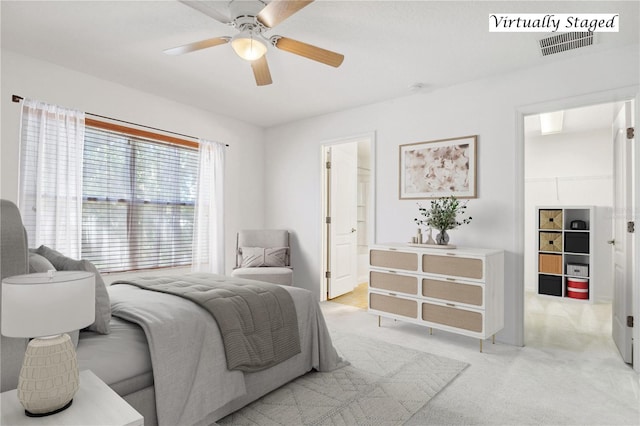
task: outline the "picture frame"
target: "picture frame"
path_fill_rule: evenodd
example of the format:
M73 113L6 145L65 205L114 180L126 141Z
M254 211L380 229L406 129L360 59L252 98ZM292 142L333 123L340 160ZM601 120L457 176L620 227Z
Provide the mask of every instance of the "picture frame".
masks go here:
M399 199L433 199L442 197L453 196L457 198L477 198L476 173L477 135L460 137L407 144L399 146Z

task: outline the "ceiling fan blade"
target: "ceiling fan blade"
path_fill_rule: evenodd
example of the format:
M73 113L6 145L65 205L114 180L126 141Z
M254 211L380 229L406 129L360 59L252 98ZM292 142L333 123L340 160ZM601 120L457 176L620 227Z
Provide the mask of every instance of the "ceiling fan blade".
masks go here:
M251 62L251 64L254 74L255 79L258 86L262 86L272 84L272 81L270 72L266 58L266 55L264 55L258 59Z
M292 15L313 2L313 0L273 0L260 11L257 17L260 23L269 28L273 28L274 27Z
M324 49L285 37L278 37L275 42L275 47L282 50L334 67L339 67L342 63L344 59L344 55Z
M225 24L229 24L232 20L230 17L221 12L213 6L211 1L193 0L178 0L182 3L220 22Z
M163 51L165 54L172 55L179 55L195 51L228 43L231 37L218 37L210 39L203 40L172 48L167 49Z

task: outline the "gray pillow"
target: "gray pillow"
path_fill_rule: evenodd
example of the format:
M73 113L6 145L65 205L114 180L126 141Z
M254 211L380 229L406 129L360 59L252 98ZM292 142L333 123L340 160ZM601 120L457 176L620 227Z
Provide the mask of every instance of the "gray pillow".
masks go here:
M240 250L242 257L242 261L240 267L286 267L286 256L288 248L284 247L269 248L255 247L241 247Z
M30 248L29 257L29 273L40 273L47 272L50 270L55 270L55 268L50 261L41 255L34 252Z
M105 285L98 271L92 263L86 260L74 260L63 255L59 252L43 245L38 248L36 252L49 260L56 270L61 271L82 271L93 272L95 275L95 293L96 297L95 306L95 322L86 329L102 334L110 334L110 329L111 309L109 296Z

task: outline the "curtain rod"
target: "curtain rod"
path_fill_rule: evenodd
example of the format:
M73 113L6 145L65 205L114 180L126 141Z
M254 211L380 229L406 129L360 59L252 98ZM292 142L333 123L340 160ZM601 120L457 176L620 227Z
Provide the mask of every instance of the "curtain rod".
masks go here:
M166 130L144 125L139 124L119 119L117 119L105 116L87 112L85 114L92 116L124 123L131 125L138 126L154 130L172 134L180 136L198 140L199 138L192 136L184 134ZM21 102L24 98L18 95L13 94L12 97L12 102L17 103ZM229 144L225 144L226 147L229 147Z

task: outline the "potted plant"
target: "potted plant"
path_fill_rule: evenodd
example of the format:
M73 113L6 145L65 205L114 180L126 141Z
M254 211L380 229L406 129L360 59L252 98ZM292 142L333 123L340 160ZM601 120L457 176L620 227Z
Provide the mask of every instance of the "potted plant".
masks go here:
M439 231L435 240L438 245L448 245L449 237L446 231L457 228L459 225L471 223L472 217L463 218L467 207L465 202L461 203L457 198L453 196L444 197L431 201L429 208L422 207L418 202L418 208L421 218L414 218L415 223L419 225L425 225L431 228Z

